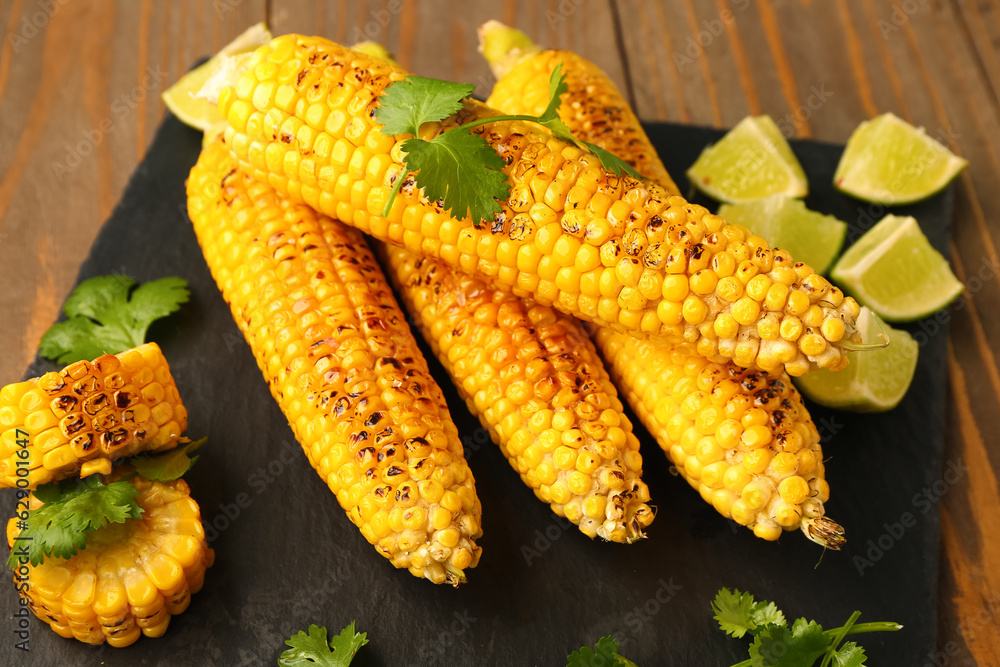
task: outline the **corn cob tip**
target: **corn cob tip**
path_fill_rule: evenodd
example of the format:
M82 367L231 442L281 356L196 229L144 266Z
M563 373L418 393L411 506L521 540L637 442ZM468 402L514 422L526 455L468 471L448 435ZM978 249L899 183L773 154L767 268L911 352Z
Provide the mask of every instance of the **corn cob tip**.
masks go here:
M844 528L832 520L824 516L818 517L804 517L801 523L801 529L808 539L828 549L839 550L846 542L845 532Z
M481 25L477 30L479 41L478 50L488 62L496 78L501 78L505 75L521 60L530 55L541 51L541 47L533 42L525 33L495 20L489 20Z

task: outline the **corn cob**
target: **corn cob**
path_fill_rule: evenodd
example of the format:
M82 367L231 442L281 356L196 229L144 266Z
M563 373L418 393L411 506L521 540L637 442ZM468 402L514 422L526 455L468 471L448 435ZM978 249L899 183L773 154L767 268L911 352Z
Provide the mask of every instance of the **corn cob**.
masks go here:
M681 475L723 515L753 529L757 536L774 541L785 530L801 528L809 538L829 548L839 548L843 541L843 528L823 516L830 489L825 481L819 435L799 395L786 373L749 371L729 362L725 364L711 363L701 356L654 346L630 336L599 327L594 336L615 381L642 422L655 437ZM506 113L523 98L530 98L548 88L548 81L536 76L524 82L519 92L498 82L490 99ZM637 160L656 151L644 136L632 144L622 146L620 158ZM571 130L577 132L584 121L577 115L564 119ZM578 63L568 58L564 67L571 78ZM614 125L625 121L612 119L608 137L614 137ZM605 149L612 147L600 136L594 141ZM624 99L613 102L628 107Z
M160 348L153 342L115 355L103 355L92 362L78 361L57 372L50 372L38 378L8 385L0 391L0 488L13 487L22 479L21 488L30 488L78 474L82 477L95 473L110 474L112 461L144 452L171 449L187 426L187 412L180 399L175 382Z
M381 239L433 257L567 313L664 344L682 344L711 359L772 370L782 365L796 376L816 367L840 368L846 365L842 340L855 341L857 304L783 251L772 251L763 240L652 183L613 175L593 155L555 138L531 122L502 121L475 128L506 161L511 193L491 225L475 226L471 219L455 220L423 196L408 177L387 218L380 215L402 166L402 136L386 137L373 117L383 89L406 74L385 62L318 38L284 35L257 50L236 85L222 89L218 107L228 122L225 140L247 174L286 195ZM426 124L422 134L426 139L464 122L496 115L496 111L469 99L462 110L442 123Z
M498 79L486 104L507 114L541 115L548 105L550 75L561 64L568 88L562 95L559 116L581 140L597 144L622 158L640 173L661 186L671 195L681 194L651 144L639 120L613 82L596 64L570 51L551 49L542 50L523 33L491 19L479 28L480 50L490 64Z
M190 496L190 489L183 479L161 484L136 475L131 481L139 491L136 500L143 511L142 517L122 524L109 524L91 534L84 549L71 558L48 557L38 565L22 564L15 574L15 584L33 612L61 636L92 644L107 642L115 648L133 644L140 636L159 637L166 631L172 615L180 614L189 606L191 595L201 589L206 569L214 562L214 551L207 545L198 505ZM7 524L7 541L12 550L20 531L13 517ZM131 468L125 465L116 470L110 481L121 479ZM29 495L29 509L36 509L42 503Z
M642 529L653 520L647 486L642 482L639 443L592 342L574 319L545 306L527 303L505 290L497 289L430 258L421 258L402 248L382 244L380 250L407 309L416 316L418 326L455 383L471 412L475 413L526 484L559 515L567 517L586 534L618 542L631 542L643 537Z
M269 187L239 172L225 145L215 141L205 147L187 182L189 212L208 264L275 397L312 464L368 541L396 566L437 583L464 582L463 570L476 564L482 550L473 540L480 535L481 508L455 425L389 287L361 234L304 206L292 204Z
M819 433L787 375L777 375L711 362L698 355L656 349L648 343L601 328L595 337L616 381L644 425L653 434L681 475L721 514L753 529L756 536L773 541L785 530L800 528L813 540L832 548L840 548L843 530L823 515L830 488L825 480Z

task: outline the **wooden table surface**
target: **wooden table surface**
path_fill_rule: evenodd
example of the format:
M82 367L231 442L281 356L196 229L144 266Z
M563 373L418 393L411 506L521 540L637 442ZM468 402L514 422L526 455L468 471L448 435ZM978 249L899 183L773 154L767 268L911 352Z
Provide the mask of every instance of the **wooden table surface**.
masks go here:
M920 126L971 163L957 182L955 235L950 257L956 274L967 286L965 299L950 310L948 433L945 462L961 462L969 471L942 496L943 554L940 571L939 656L928 656L928 665L1000 665L1000 494L997 482L1000 454L1000 371L994 350L1000 342L1000 256L1000 162L1000 0L558 0L386 0L310 2L302 0L3 0L0 11L0 277L0 385L19 378L73 283L77 268L145 151L165 111L158 95L200 57L209 55L253 23L266 20L276 34L293 31L324 35L347 44L367 38L384 43L407 69L426 76L472 82L484 96L494 81L476 50L476 26L492 17L517 26L542 44L575 50L600 64L628 95L640 118L729 127L748 114L769 113L788 135L843 143L859 121L889 110Z

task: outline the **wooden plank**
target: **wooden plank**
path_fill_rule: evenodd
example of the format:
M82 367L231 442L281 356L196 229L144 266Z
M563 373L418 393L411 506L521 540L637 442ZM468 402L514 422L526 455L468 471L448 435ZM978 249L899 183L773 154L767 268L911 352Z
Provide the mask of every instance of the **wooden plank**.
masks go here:
M615 49L606 47L616 43L610 6L608 0L549 0L539 3L528 0L509 0L502 5L484 0L463 3L457 12L454 3L444 0L369 0L359 3L346 0L316 6L306 0L274 0L271 4L272 22L275 33L294 32L317 33L348 45L363 40L379 41L396 56L402 66L422 76L465 81L476 85L476 95L486 98L495 80L485 62L477 52L477 27L489 19L502 20L526 33L540 45L574 49L601 66L618 85L626 86L622 63Z
M19 378L36 348L41 335L53 320L99 227L110 212L164 113L159 94L199 57L211 54L250 24L264 19L264 0L175 1L163 0L44 3L39 0L14 0L0 14L7 27L0 53L0 144L6 148L0 152L0 246L5 252L0 268L0 307L5 324L0 335L0 378Z

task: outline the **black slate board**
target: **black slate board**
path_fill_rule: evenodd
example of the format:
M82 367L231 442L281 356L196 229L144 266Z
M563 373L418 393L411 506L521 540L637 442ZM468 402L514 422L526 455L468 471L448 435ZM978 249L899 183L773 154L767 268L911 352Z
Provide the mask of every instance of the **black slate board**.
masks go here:
M639 426L647 481L659 512L646 540L630 547L591 541L554 515L524 486L457 397L440 366L431 361L464 439L484 510L484 557L460 590L434 585L391 567L358 533L298 448L206 268L185 211L184 179L198 156L201 135L168 116L80 271L79 279L118 271L144 281L177 274L190 280L193 300L179 313L154 325L149 336L163 347L190 414L189 436L210 438L200 460L187 478L200 504L217 557L204 588L160 640L142 639L128 649L95 648L58 637L38 619L31 618L29 653L14 649L17 604L13 585L0 586L0 665L274 665L286 637L314 622L337 631L354 619L372 642L357 656L356 665L563 665L567 653L610 633L622 641L622 652L643 667L730 665L746 658L746 640L727 639L712 620L708 604L720 586L737 587L777 602L790 616L805 615L835 628L856 608L864 612L863 620L894 620L906 624L901 633L863 636L872 665L917 665L934 649L940 526L938 504L917 497L940 480L944 421L946 322L924 332L916 381L904 403L888 415L860 416L812 408L824 442L832 498L827 512L847 527L849 542L844 551L825 553L796 532L770 544L714 513L684 481L670 474L666 459L651 437ZM880 219L883 211L836 193L830 185L840 147L798 140L792 143L813 188L807 205L851 222ZM669 169L679 180L702 148L722 134L716 130L661 124L648 128ZM944 251L950 236L951 192L905 210L916 216L936 246ZM26 378L56 367L36 358ZM913 525L895 527L908 512ZM13 507L13 494L7 491L3 506Z

